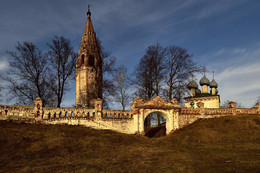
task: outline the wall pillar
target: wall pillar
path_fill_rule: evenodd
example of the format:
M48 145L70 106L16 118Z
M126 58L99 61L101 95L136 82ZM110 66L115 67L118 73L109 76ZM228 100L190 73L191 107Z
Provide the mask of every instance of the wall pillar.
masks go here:
M167 111L166 115L165 113L162 113L166 116L164 117L166 120L166 134L168 134L173 130L174 126L174 121L173 112L172 110L168 111Z
M48 113L44 113L43 115L43 119L48 119Z
M102 117L102 105L103 101L100 99L96 99L94 103L95 109L95 113L96 111L95 115L96 117L94 118L98 118L101 119Z
M39 97L38 97L33 101L35 105L34 111L35 115L35 121L37 121L42 120L43 112L43 102L41 98Z
M65 118L66 116L66 111L64 111L66 110L62 111L62 118Z
M50 118L53 119L54 117L54 112L51 112Z
M132 117L134 121L134 123L135 133L139 133L139 110L135 110L135 113L134 111L132 116L134 117ZM130 114L129 116L131 116Z
M139 132L140 134L144 134L144 110L142 109L140 109L140 113L138 114L139 118Z
M171 112L173 112L173 119L174 123L173 126L173 130L179 129L179 111L181 110L177 109L175 109Z
M200 115L204 116L205 115L205 111L204 104L203 102L198 102L197 104L198 110L199 108Z
M236 115L236 102L229 102L229 108L233 109L232 110L232 114L235 115Z

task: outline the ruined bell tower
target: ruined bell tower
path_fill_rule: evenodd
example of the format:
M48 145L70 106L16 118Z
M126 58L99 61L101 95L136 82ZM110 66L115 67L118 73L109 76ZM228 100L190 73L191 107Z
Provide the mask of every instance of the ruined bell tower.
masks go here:
M78 57L76 63L76 107L94 107L94 101L97 99L102 99L102 61L100 53L99 46L97 42L96 37L91 20L91 14L89 6L87 14L87 20L84 32L82 38L81 46L78 53Z

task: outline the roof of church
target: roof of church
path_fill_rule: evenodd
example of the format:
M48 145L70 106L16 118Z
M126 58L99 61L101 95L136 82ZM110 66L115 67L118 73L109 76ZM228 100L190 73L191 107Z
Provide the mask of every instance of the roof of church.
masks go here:
M88 9L87 16L87 20L84 31L82 38L81 46L80 47L79 52L79 56L82 52L89 51L95 51L96 49L100 49L99 48L96 38L96 35L94 31L94 28L92 24L91 18L91 14L90 9Z
M214 79L213 79L210 84L210 88L217 88L218 86L218 85Z
M213 79L210 84L210 88L217 88L218 86L218 85L214 79L214 71L212 72L213 74Z
M205 73L203 77L200 81L200 85L202 86L203 85L209 85L210 83L210 81L206 78Z
M188 89L194 88L197 89L198 88L198 84L193 80L189 82L187 86Z
M89 8L87 14L88 19L87 17L87 22L85 27L84 34L89 33L94 33L94 30L91 19L91 13Z

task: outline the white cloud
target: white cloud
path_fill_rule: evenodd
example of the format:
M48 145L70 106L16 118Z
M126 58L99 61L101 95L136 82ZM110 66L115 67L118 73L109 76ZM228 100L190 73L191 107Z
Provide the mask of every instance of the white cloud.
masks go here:
M0 61L0 71L5 71L7 68L8 70L9 64L6 58L1 58Z
M199 19L204 18L211 17L209 16L215 15L221 13L223 13L227 11L232 7L233 7L238 4L244 2L239 2L235 0L217 0L219 1L214 1L203 6L203 4L201 9L198 13L197 16ZM206 1L201 1L199 2L203 3Z
M211 53L215 57L213 59L220 59L223 55L228 55L226 59L221 58L221 62L215 63L209 63L208 69L216 72L215 79L219 85L218 91L219 89L221 97L222 104L226 100L231 100L240 102L243 106L248 107L252 107L260 93L260 52L260 48L257 46L250 47L247 50L246 48L226 49L220 53Z
M242 78L243 80L243 77L249 76L251 77L246 79L251 79L253 77L257 77L255 78L256 80L258 75L259 77L258 80L259 79L260 79L259 73L260 75L260 62L255 62L257 63L249 64L242 64L239 66L233 67L229 67L225 69L225 70L218 74L217 75L218 79L221 80L233 79ZM260 82L260 80L258 81Z
M233 50L233 54L238 54L246 52L246 49L244 48L238 48Z

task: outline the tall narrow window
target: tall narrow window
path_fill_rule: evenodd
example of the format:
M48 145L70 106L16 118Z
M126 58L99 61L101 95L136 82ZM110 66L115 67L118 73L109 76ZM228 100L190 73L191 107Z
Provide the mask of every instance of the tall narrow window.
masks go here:
M94 57L95 56L91 55L89 57L89 66L94 66Z
M82 60L82 64L84 64L85 58L84 53L81 58Z

